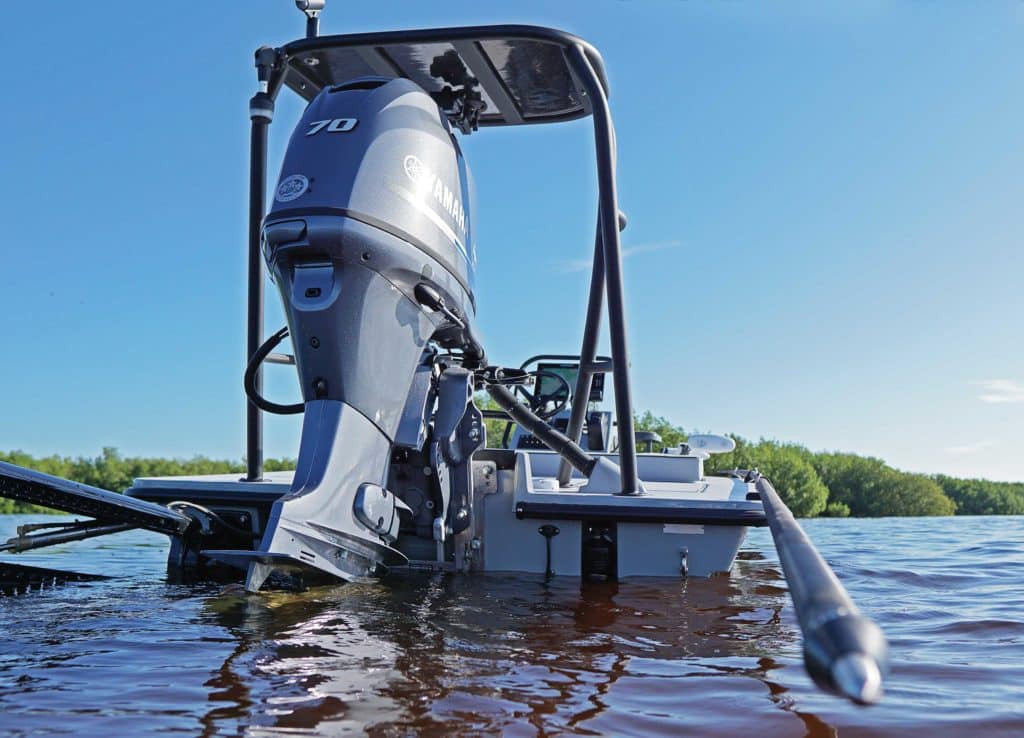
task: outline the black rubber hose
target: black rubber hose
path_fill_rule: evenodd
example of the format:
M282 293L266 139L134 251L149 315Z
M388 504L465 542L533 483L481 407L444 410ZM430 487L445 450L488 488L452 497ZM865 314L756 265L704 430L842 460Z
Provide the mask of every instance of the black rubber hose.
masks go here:
M304 403L299 403L284 405L272 402L261 396L256 389L256 376L261 364L277 345L289 335L289 328L285 326L267 339L252 356L245 370L243 384L246 395L260 409L270 413L284 415L304 413Z
M517 401L512 393L505 387L499 384L491 384L487 386L487 391L503 411L524 429L534 436L550 449L560 455L585 476L589 477L597 460L562 433L552 427L523 404Z

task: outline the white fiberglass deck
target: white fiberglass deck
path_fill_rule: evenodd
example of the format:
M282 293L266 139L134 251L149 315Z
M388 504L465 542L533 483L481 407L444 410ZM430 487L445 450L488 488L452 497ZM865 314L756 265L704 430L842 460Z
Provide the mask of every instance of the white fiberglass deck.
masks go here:
M288 491L294 476L294 470L265 472L261 481L248 481L236 473L204 475L143 477L134 480L134 488L165 488L172 485L184 489L199 489L220 491L237 490L245 490L259 492L270 490Z
M638 496L622 496L618 488L591 490L584 487L587 481L575 471L568 487L559 487L556 479L560 458L552 452L531 451L517 455L516 500L570 504L597 504L635 508L664 506L675 502L689 506L706 506L723 509L762 510L760 500L747 498L754 486L735 478L704 475L702 461L699 457L657 454L641 454L637 457L639 474L646 494ZM619 456L609 453L608 458L617 463Z

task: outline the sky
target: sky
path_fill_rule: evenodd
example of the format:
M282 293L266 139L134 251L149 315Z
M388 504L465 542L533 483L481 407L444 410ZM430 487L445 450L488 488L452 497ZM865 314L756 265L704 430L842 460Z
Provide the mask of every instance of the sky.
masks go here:
M550 25L581 35L601 51L608 73L618 141L620 205L630 218L623 242L635 406L687 427L879 456L897 467L921 472L1024 481L1024 248L1024 4L1017 2L683 2L667 1L360 3L328 0L322 33L495 23ZM0 39L9 61L0 126L0 321L0 449L91 456L110 445L127 455L242 457L244 450L245 285L248 100L255 90L252 51L303 36L303 19L290 0L176 3L4 3ZM552 125L481 131L461 140L477 186L478 321L491 361L510 366L535 353L579 351L597 198L590 119ZM267 455L296 456L300 422L294 417L267 419ZM282 95L271 137L271 180L301 105ZM283 403L299 398L293 369L270 367L266 394ZM268 281L267 333L285 322Z

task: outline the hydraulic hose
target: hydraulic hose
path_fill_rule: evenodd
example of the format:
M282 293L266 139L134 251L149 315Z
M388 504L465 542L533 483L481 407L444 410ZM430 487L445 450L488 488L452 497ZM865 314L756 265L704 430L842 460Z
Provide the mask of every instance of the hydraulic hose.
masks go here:
M281 415L298 414L304 412L305 403L297 403L285 405L272 402L263 397L258 391L256 385L256 379L260 366L277 345L289 335L289 328L285 326L267 339L252 356L245 370L243 384L246 395L258 408L267 412Z

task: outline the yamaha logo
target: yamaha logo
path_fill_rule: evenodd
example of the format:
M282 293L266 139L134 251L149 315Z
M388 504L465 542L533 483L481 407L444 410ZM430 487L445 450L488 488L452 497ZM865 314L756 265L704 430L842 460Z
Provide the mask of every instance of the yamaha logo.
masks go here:
M403 158L403 168L408 178L414 183L417 194L432 197L438 207L447 214L464 235L466 231L466 215L462 204L456 194L425 164L415 154L409 154Z
M295 174L287 177L281 181L276 191L275 200L282 202L289 202L295 200L307 191L309 184L308 178L300 174Z
M404 158L403 165L405 172L409 178L414 184L418 184L424 176L425 168L423 164L417 156L409 154Z

